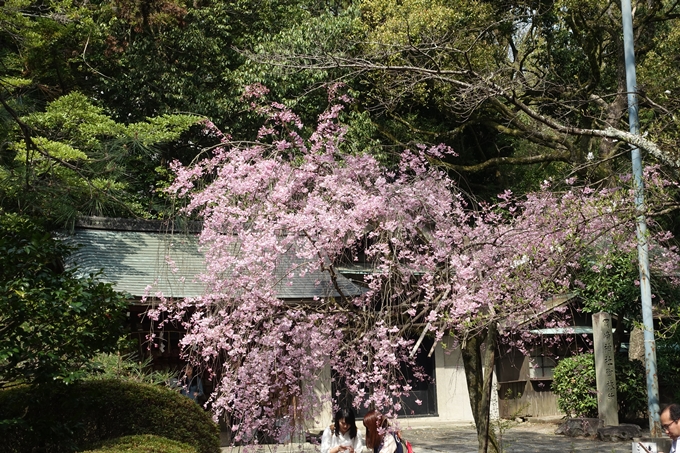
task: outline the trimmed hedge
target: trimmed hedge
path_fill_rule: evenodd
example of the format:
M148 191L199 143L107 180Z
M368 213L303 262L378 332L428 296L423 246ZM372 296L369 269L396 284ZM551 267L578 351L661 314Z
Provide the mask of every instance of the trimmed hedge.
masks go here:
M136 436L128 436L121 438L104 442L101 447L93 450L89 450L83 453L198 453L196 449L187 444L157 436L151 435L138 435Z
M33 452L52 453L79 451L107 440L132 435L151 434L185 443L195 447L199 453L219 453L219 429L207 412L191 400L168 388L139 383L110 380L83 382L71 385L54 385L34 387L21 387L0 391L0 451L23 453Z

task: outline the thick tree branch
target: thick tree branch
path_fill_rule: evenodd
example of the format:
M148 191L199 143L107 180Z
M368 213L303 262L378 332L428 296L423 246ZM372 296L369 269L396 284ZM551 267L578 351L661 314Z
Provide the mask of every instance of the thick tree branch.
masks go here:
M554 119L539 113L525 104L516 97L501 87L488 80L486 82L493 91L504 98L509 102L531 118L540 123L562 134L569 136L586 136L599 137L623 141L646 151L664 163L673 167L680 167L680 158L670 156L668 153L662 150L653 142L639 135L611 127L603 129L588 129L563 125Z
M340 56L325 56L280 55L267 63L299 69L352 69L361 72L386 72L405 73L425 75L429 79L452 85L463 91L460 95L479 106L484 100L490 101L494 107L510 121L515 121L520 111L530 118L563 136L550 138L550 142L568 146L564 136L588 136L622 141L644 150L662 162L675 168L680 167L680 157L675 157L652 141L626 131L610 127L604 129L586 128L565 125L555 119L540 113L523 102L514 94L492 81L494 73L485 78L471 70L453 70L433 69L409 65L385 65L366 59L358 59ZM499 163L532 163L524 157L515 161L509 160L500 161L496 159L480 164L480 169ZM552 160L566 161L564 152L555 154L536 156L537 162ZM524 129L527 133L524 137L528 139L539 133L527 125ZM516 109L510 109L502 102L502 98ZM473 165L468 171L477 171ZM481 83L473 83L475 79ZM543 139L548 139L544 134Z
M489 159L481 163L472 165L456 165L432 158L430 160L433 164L458 172L476 173L487 169L501 165L527 165L548 162L570 162L570 154L567 152L556 152L554 153L537 155L535 156L509 157L498 157Z

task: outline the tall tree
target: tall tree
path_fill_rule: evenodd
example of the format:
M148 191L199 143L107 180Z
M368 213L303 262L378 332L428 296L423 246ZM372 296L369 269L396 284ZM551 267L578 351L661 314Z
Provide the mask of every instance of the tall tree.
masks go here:
M255 6L249 2L187 2L178 0L98 2L9 0L0 11L0 129L1 203L8 209L53 218L59 223L70 222L76 214L158 216L169 210L155 189L167 183L167 162L176 159L189 163L201 149L205 138L200 132L168 135L169 131L188 130L192 120L188 114L207 117L223 128L226 124L234 138L253 139L257 133L252 117L238 102L243 84L267 79L288 102L295 103L293 92L300 92L315 76L289 77L248 63L236 48L251 46L294 23L320 13L323 8L304 0L264 1ZM79 138L73 135L74 123L64 128L57 115L83 116ZM314 92L307 96L306 107L311 113L327 100ZM98 130L84 123L101 120ZM39 201L26 202L22 197ZM83 140L85 128L89 137Z
M24 217L0 212L0 333L0 387L29 383L50 383L56 380L69 382L81 376L85 364L98 353L116 351L119 339L123 334L124 314L127 304L125 297L114 291L111 285L98 281L97 276L80 276L77 269L64 270L64 259L68 256L69 247L52 237L42 228Z
M122 122L138 122L150 117L181 112L206 116L221 126L227 124L236 131L248 124L238 101L243 84L266 80L284 97L301 91L294 77L279 78L271 71L251 65L236 49L256 46L270 36L323 11L316 3L305 0L268 0L255 4L239 1L218 2L209 0L192 2L173 0L99 2L45 1L10 0L4 9L0 28L5 66L0 69L0 75L23 77L29 84L19 95L42 104L72 91L79 91L103 104L115 120ZM300 75L300 79L311 79L305 75Z
M7 104L6 109L12 113L19 130L17 140L6 149L8 157L0 166L0 198L5 208L36 217L49 219L56 225L72 224L78 215L123 215L144 216L153 215L154 205L149 205L156 193L156 183L162 180L162 175L154 175L164 156L157 145L177 141L188 128L199 121L198 117L186 115L168 115L152 118L147 121L125 125L116 122L103 113L103 109L94 105L82 94L75 92L52 101L44 111L21 117Z
M252 58L298 69L325 70L341 67L362 82L361 102L372 112L383 114L373 116L384 141L408 147L414 142L451 144L459 152L461 159L441 163L461 175L480 193L484 184L507 188L517 176L532 177L526 170L518 170L517 166L542 169L526 187L536 188L545 177L573 172L586 181L600 181L630 166L625 156L630 143L640 147L651 157L675 169L680 161L676 152L677 120L673 76L678 66L658 56L677 47L678 4L661 0L635 3L635 44L638 63L642 130L648 135L641 137L628 134L627 108L620 7L617 2L527 1L452 1L446 0L414 1L368 0L361 2L355 33L343 49L329 49L323 45L305 51L285 44Z
M344 105L336 104L320 117L314 133L305 137L300 119L281 104L256 101L267 92L261 85L248 88L256 110L268 116L256 145L233 143L210 123L207 130L220 142L212 156L188 168L177 164L173 192L187 201L185 212L200 216L204 223L201 240L207 253L206 294L182 301L161 299L152 316L183 322L189 332L182 342L192 359L218 378L212 401L218 415L227 414L233 422L236 440L255 441L255 431L264 429L284 439L293 427L275 425L276 414L310 417L320 408L313 384L327 364L346 382L358 405L374 405L392 415L399 410L399 400L412 386L399 372L401 362L410 363L415 339L424 330L438 342L450 334L463 349L471 399L482 451L499 451L489 429L488 410L492 358L498 341L513 341L515 328L544 311L545 298L570 289L571 274L586 251L602 241L622 250L634 247L633 211L626 190L569 189L561 194L551 192L549 185L523 199L506 192L497 205L470 205L448 175L427 164L430 156L442 159L453 153L445 146L404 151L397 166L383 168L375 158L363 153L343 153L340 146L347 128L336 120ZM373 271L365 278L366 293L357 297L344 294L336 283L339 295L310 303L289 305L277 299L275 287L310 271L326 272L335 281L338 262L361 262ZM292 252L300 265L283 276L277 270ZM676 264L670 251L664 249L668 266Z

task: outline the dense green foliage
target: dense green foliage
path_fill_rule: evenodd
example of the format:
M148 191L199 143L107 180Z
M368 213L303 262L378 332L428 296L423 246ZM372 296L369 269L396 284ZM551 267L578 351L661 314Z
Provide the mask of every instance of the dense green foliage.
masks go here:
M130 435L151 434L191 445L200 453L219 453L219 431L209 414L191 400L168 388L138 383L111 380L85 382L68 385L11 388L0 392L0 432L3 439L3 451L21 453L34 452L64 452L89 448L103 441Z
M583 300L585 311L592 313L603 311L619 315L618 319L628 318L637 319L641 314L639 308L640 288L634 282L639 279L639 271L637 267L637 256L620 254L615 256L609 256L604 263L601 254L598 260L585 262L578 276L580 283L579 294Z
M0 205L8 210L48 219L58 225L71 225L78 215L138 217L163 217L173 212L160 191L167 183L167 167L175 158L189 163L209 143L199 128L187 131L202 116L228 128L234 137L252 139L255 134L253 116L243 110L239 99L246 84L264 81L287 103L300 99L313 119L327 101L323 90L309 90L307 95L299 95L324 77L300 73L294 77L250 63L238 50L255 47L259 41L311 17L323 14L326 9L306 0L267 1L256 5L239 1L222 2L174 0L99 2L8 0L0 12L0 190Z
M614 345L616 350L620 350L620 345L625 339L624 330L630 331L636 322L642 322L639 279L638 259L636 250L625 253L608 250L584 259L580 270L575 273L575 290L579 294L583 311L587 313L608 312L617 319L614 337ZM652 292L652 296L658 307L662 307L666 312L680 296L680 289L676 280L655 269L653 258L650 263L651 275L650 281Z
M602 1L572 2L429 0L362 0L326 19L324 27L309 21L275 37L285 43L267 51L258 59L289 67L291 75L301 68L324 71L345 69L361 103L369 113L381 145L397 149L417 143L449 143L460 156L440 163L453 171L476 197L493 196L508 186L519 191L533 190L545 180L559 181L572 176L587 183L606 183L614 173L630 170L628 144L618 136L602 134L607 128L628 131L625 71L623 67L621 11L618 3ZM642 128L654 142L662 145L664 157L676 158L678 132L675 66L657 55L657 50L678 49L678 3L653 1L636 7L634 17ZM348 17L354 23L342 26L347 38L343 41L316 39L318 32L337 30Z
M558 397L558 408L570 417L597 417L597 398L594 392L596 380L595 374L594 359L592 354L583 354L563 359L555 366L552 386L552 390Z
M598 417L596 374L593 354L581 354L576 356L564 358L555 366L552 389L558 397L558 408L570 417ZM647 411L647 401L645 371L644 364L637 360L629 361L626 355L619 354L615 358L615 368L619 419L624 420L637 418Z
M0 339L0 387L14 381L29 382L71 381L79 376L83 366L97 353L116 350L118 338L123 334L123 311L126 307L125 298L113 290L111 285L99 282L95 276L80 277L75 269L63 270L62 259L70 252L68 247L28 220L17 215L0 213L0 322L3 330Z
M147 217L165 209L159 206L157 186L163 183L163 172L157 168L167 156L161 145L178 141L183 133L198 121L198 117L186 115L162 115L144 121L126 124L116 122L84 95L74 91L57 99L47 105L44 112L35 112L19 119L23 134L8 146L7 153L0 166L0 199L6 209L49 220L60 225L72 225L78 215L138 216Z
M493 196L508 186L526 192L551 177L557 182L568 175L592 182L605 180L615 172L630 167L625 142L578 131L612 127L627 131L625 84L622 60L620 7L608 1L558 2L431 0L427 2L379 0L313 2L308 0L269 0L256 4L242 1L126 0L115 3L97 2L7 0L0 21L2 104L0 132L8 138L2 146L7 150L24 135L40 132L30 124L17 128L19 119L44 111L49 102L74 92L80 92L118 123L128 124L183 111L206 117L237 139L254 139L256 121L238 102L244 86L258 81L269 87L275 98L294 107L309 124L327 103L322 84L342 80L358 102L347 116L353 148L389 155L415 143L448 143L460 156L441 163L455 171L477 197ZM671 156L678 137L676 89L678 70L669 57L680 47L677 4L655 0L636 9L635 26L642 127ZM142 152L141 167L161 172L174 157L189 161L200 151L201 135L195 132L176 143L158 145L155 153ZM149 177L134 183L111 176L128 197L118 198L138 215L151 206L150 215L158 215L152 188L164 179ZM529 114L520 106L529 106L536 115Z
M671 402L680 401L680 388L677 384L677 378L680 374L680 350L677 337L673 338L657 340L656 345L657 371L661 401L671 403Z
M114 380L136 382L151 384L168 384L172 379L177 377L177 372L153 370L151 356L141 360L134 354L124 354L118 353L102 353L98 354L87 364L83 378L85 380Z
M648 412L648 400L646 380L646 372L644 363L639 360L629 360L626 354L618 354L615 358L615 373L617 384L617 393L619 418L623 421L628 420L635 420L641 418L645 418Z
M187 444L152 435L138 435L134 436L127 436L106 442L100 447L92 450L88 450L84 453L199 453L196 449Z
M640 302L639 274L637 249L627 253L602 253L596 257L584 261L581 271L576 274L578 292L584 303L585 311L591 313L604 311L619 315L620 319L626 318L631 320L640 318L639 308ZM680 289L673 279L655 271L653 258L652 260L650 281L655 299L662 304L678 299Z

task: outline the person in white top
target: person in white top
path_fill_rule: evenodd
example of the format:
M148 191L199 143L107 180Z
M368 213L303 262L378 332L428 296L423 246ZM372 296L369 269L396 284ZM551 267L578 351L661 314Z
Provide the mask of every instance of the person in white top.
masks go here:
M372 449L373 453L394 453L398 451L398 445L395 437L397 435L389 430L388 421L381 413L375 410L371 410L363 417L363 423L366 428L366 443L368 448Z
M335 413L334 424L326 428L322 434L321 443L321 453L362 453L364 447L364 443L361 435L356 426L355 415L352 409L340 409Z
M670 404L663 409L660 414L660 421L662 426L662 430L667 434L668 434L672 441L672 445L669 453L680 453L678 450L678 439L680 436L680 404Z

